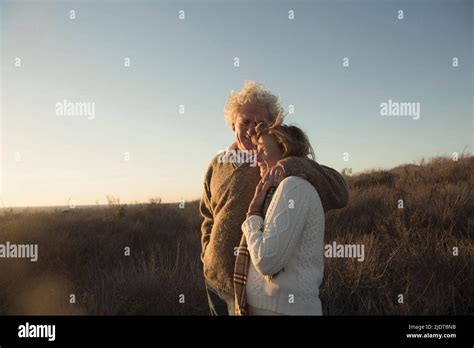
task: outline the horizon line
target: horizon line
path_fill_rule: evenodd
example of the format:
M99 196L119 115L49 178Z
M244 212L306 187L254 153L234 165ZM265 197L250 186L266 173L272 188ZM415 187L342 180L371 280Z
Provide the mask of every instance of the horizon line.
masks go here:
M426 159L423 155L419 161L412 161L416 163L403 163L387 169L381 168L376 168L366 169L360 172L354 173L343 173L345 168L339 174L344 175L351 177L367 173L368 175L378 171L390 171L400 167L410 165L422 166L428 164L436 159L450 159L454 161L451 156L445 155L437 155L435 156L427 157ZM73 210L77 207L109 207L126 205L155 204L178 204L182 202L189 203L199 201L199 196L198 198L187 200L165 202L161 201L159 203L147 201L140 202L136 200L132 202L117 203L111 204L107 203L101 204L82 204L74 205L74 208L69 208L69 210ZM9 206L5 207L3 203L3 199L0 198L1 205L0 210L38 208L65 208L71 206L67 204L61 205L33 205ZM458 160L468 158L473 156L470 152L466 152L466 146L461 153L458 153ZM150 200L154 198L153 197L148 199Z

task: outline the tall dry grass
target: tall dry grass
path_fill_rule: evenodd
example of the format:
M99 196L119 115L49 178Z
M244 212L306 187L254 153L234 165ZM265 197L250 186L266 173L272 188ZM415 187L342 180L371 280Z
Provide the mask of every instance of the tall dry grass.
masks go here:
M474 251L473 229L474 223L474 197L473 193L474 157L463 156L459 161L438 157L420 165L404 165L388 171L375 171L346 178L350 188L350 202L345 209L328 213L327 219L326 242L335 240L339 243L356 243L365 245L366 261L360 262L350 259L325 259L325 280L321 290L321 296L325 314L334 315L367 315L372 314L411 315L474 314L474 265L473 261ZM453 247L459 248L459 256L453 256ZM399 200L403 200L403 209L399 209ZM403 295L403 303L399 303L399 294Z
M39 247L39 261L35 263L25 260L0 259L0 314L63 314L134 315L143 314L158 315L209 314L200 259L200 219L197 202L189 202L183 210L173 204L161 204L154 201L149 204L92 209L77 208L69 212L4 212L0 217L0 243L37 243ZM388 171L374 171L346 178L350 188L350 202L345 209L328 213L325 240L331 242L365 245L365 262L358 262L354 259L326 259L324 280L320 291L325 315L417 314L474 314L473 232L474 208L473 190L474 156L464 156L457 162L444 158L436 158L420 165L401 166ZM76 294L76 304L70 304L70 294ZM124 256L124 247L130 247L131 256ZM459 256L453 256L453 247L459 247ZM405 303L398 303L399 294L403 295ZM399 199L403 200L403 209L398 208Z

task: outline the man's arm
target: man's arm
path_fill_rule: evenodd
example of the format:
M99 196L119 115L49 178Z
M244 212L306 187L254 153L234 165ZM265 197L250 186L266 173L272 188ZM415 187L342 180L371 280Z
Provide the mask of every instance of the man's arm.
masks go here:
M283 167L285 172L285 176L299 176L304 178L312 184L319 194L325 212L334 209L340 209L346 206L348 202L349 195L346 183L342 175L332 168L317 163L317 162L305 157L288 157L278 161Z
M209 242L210 238L211 231L214 221L211 203L210 181L212 176L212 162L206 174L204 182L204 189L200 203L199 209L203 220L201 227L201 245L202 249L201 254L201 260L203 263L204 259L205 250Z

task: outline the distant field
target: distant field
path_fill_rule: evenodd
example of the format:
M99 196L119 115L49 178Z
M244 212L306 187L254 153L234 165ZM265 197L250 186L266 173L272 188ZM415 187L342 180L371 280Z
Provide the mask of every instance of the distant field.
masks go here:
M194 200L181 209L175 204L113 205L107 208L77 208L68 212L45 210L15 210L3 209L0 213L0 243L38 243L40 259L35 263L25 260L0 258L0 314L46 314L207 315L208 310L200 259L200 220L198 202ZM474 156L465 156L456 161L439 157L417 166L413 165L401 166L388 171L375 171L346 178L350 188L350 202L345 209L327 213L326 243L365 244L365 262L358 262L353 259L326 259L324 280L321 289L321 298L325 315L426 314L474 314L474 241L473 237L474 215ZM70 294L75 294L76 304L70 304ZM453 256L453 247L459 248L459 256ZM123 255L126 247L130 247L130 256ZM403 209L398 208L399 199L403 199ZM404 303L398 303L399 294L403 295Z

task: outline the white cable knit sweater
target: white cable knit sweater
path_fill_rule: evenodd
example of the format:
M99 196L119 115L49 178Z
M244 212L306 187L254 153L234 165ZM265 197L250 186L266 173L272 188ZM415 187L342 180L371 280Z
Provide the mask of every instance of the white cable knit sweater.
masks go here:
M253 215L248 217L242 225L242 229L245 234L251 258L251 263L247 277L246 293L248 305L257 308L288 315L322 315L322 311L319 296L319 289L323 276L324 213L322 204L317 192L309 182L301 178L292 176L284 179L278 187L273 197L265 217L265 221L259 216ZM271 279L269 277L280 271L282 271Z

